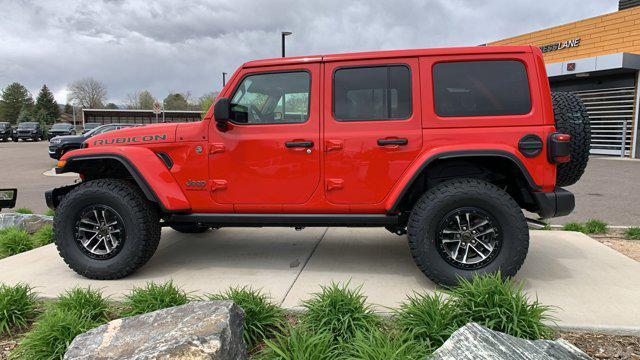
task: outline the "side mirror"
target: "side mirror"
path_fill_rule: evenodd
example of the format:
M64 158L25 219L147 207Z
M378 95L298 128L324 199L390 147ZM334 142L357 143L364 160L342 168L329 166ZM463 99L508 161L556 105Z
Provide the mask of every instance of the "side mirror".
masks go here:
M228 130L228 122L230 118L230 98L220 98L214 106L214 117L218 130L224 132Z
M0 210L4 209L5 208L14 208L16 203L17 195L17 189L0 189Z

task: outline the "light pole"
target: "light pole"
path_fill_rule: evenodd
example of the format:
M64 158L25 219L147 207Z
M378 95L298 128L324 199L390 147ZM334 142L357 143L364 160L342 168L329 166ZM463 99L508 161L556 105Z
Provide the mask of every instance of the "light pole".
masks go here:
M226 84L226 77L227 73L226 72L222 72L222 82L223 88Z
M282 49L282 57L285 57L285 37L291 35L292 33L293 32L284 31L282 33L281 31Z

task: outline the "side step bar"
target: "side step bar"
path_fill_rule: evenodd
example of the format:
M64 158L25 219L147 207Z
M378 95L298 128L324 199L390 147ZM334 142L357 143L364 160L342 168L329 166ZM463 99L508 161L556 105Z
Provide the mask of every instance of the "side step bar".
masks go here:
M358 227L383 227L389 225L394 225L398 223L398 216L382 214L245 214L223 213L196 213L183 215L179 214L170 215L166 220L164 224L177 223L196 223L209 224L217 226L238 226L271 227L284 226L307 227L339 226Z

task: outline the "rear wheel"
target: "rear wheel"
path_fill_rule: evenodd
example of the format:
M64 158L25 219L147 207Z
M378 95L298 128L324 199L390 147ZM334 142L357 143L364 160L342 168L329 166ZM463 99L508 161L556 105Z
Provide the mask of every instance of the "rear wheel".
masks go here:
M82 183L65 196L56 210L54 221L55 243L61 256L71 269L83 276L94 279L117 279L129 275L145 264L151 257L157 248L160 238L160 227L158 213L136 187L128 181L117 179L100 179Z
M208 226L197 223L186 223L184 224L176 224L170 225L171 228L176 231L183 233L203 233L209 230L211 228Z
M502 276L507 277L515 275L523 263L528 250L529 236L526 220L519 206L507 193L490 183L475 179L455 179L440 184L425 193L416 204L410 216L408 226L408 235L410 250L417 265L424 274L436 283L444 285L454 285L458 283L458 278L472 279L473 275L501 271Z

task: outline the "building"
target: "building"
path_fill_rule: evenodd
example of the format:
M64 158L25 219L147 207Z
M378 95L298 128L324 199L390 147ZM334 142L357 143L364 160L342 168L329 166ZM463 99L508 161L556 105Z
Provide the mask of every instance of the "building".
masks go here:
M572 91L583 99L591 119L592 133L592 153L636 158L640 158L640 146L638 137L639 97L638 85L640 80L640 0L620 0L617 12L594 17L493 42L486 45L532 45L539 46L543 52L552 91Z
M187 122L200 121L202 116L202 111L172 111L168 110L161 113L156 116L152 110L136 110L114 109L82 109L82 124L89 123L109 124L110 123L124 123L147 124L162 122Z

